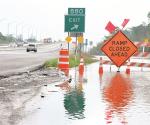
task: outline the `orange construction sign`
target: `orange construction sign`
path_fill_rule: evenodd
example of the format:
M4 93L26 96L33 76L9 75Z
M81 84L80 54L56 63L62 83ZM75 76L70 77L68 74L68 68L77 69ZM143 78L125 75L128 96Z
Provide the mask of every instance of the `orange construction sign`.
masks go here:
M118 31L115 35L102 46L101 49L112 61L117 67L119 67L125 63L127 59L128 60L137 50L137 47L132 43L122 31Z

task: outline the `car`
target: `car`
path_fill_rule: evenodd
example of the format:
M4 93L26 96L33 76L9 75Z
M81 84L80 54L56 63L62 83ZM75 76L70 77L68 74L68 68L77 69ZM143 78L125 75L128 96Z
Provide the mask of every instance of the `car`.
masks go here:
M32 51L37 52L37 48L35 44L28 44L26 51L28 52Z

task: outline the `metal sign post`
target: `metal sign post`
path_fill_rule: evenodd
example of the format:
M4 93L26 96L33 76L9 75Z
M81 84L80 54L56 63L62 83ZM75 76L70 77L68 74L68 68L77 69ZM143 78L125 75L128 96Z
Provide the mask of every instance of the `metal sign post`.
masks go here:
M76 64L77 56L77 49L78 43L77 45L78 41L77 43L78 40L77 37L83 36L83 34L85 31L85 8L68 8L68 15L66 15L64 16L65 22L65 26L64 31L67 32L68 32L68 36L75 37L76 39L75 54L75 62ZM81 42L80 44L80 56L81 54ZM67 39L68 45L68 51L69 49L69 42Z
M81 35L80 37L78 37L79 49L79 54L81 58L81 44L83 43L84 39Z

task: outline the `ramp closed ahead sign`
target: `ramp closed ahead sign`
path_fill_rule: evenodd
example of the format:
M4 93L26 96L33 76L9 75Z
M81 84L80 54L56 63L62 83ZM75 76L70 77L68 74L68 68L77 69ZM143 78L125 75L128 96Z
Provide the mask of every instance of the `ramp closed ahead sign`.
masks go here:
M112 61L117 67L119 67L125 63L127 59L128 60L137 50L137 47L132 43L122 31L118 31L115 35L102 46L101 49Z

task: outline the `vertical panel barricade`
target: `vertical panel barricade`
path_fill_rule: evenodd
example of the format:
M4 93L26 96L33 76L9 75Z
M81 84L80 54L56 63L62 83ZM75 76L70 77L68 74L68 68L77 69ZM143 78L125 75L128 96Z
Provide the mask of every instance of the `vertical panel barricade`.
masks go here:
M68 49L61 49L59 52L59 57L58 64L58 68L65 73L66 76L70 75L69 74L69 53Z
M138 57L142 57L149 58L150 56L150 52L144 52L144 48L142 52L137 52L132 56ZM134 43L138 48L143 47L150 47L150 42L145 42L139 41L141 42L134 42Z

